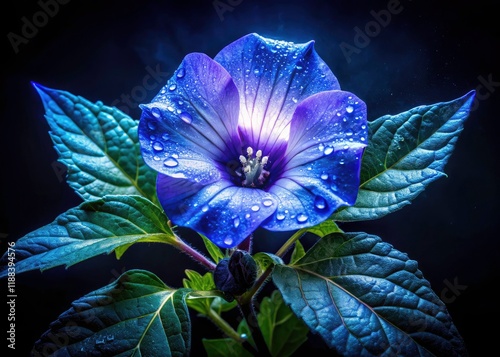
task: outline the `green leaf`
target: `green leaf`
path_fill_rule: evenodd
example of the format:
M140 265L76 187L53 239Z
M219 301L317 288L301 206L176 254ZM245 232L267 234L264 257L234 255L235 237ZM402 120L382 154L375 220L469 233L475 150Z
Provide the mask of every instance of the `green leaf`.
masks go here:
M290 260L290 264L293 264L303 257L305 254L305 250L303 246L298 239L297 241L295 241L294 247Z
M78 206L60 215L50 224L36 230L17 240L16 245L16 272L20 273L36 269L44 270L63 265L67 267L100 254L108 254L120 247L126 247L139 242L157 242L171 244L176 243L176 238L168 226L167 219L161 210L147 199L140 196L107 196L98 200L85 202ZM7 257L5 253L1 260L0 277L7 276Z
M204 235L200 234L200 235L207 250L207 251L216 264L225 257L224 253L222 253L221 249L213 243L207 238Z
M208 357L253 357L253 355L248 351L239 343L232 339L228 338L223 338L219 339L203 339L202 342Z
M406 112L393 116L387 115L369 123L369 143L364 154L362 163L360 189L357 200L354 206L348 207L334 214L332 218L338 221L352 221L376 219L400 209L411 202L432 182L445 175L444 168L453 151L464 123L468 116L474 99L475 91L471 91L465 95L452 101L416 107Z
M185 272L187 278L183 279L183 285L185 288L189 288L193 290L208 291L216 289L213 279L212 273L208 272L203 276L197 272L192 270L186 269ZM212 298L199 298L197 299L188 299L187 302L188 307L193 309L207 316L211 306Z
M329 234L334 233L342 232L342 231L333 220L329 219L328 219L317 225L309 228L307 228L307 232L313 233L321 238Z
M280 291L285 301L297 315L333 349L343 356L377 355L432 356L467 356L463 341L452 321L445 305L432 290L428 281L424 279L415 261L409 259L407 255L396 250L378 237L364 233L335 233L320 240L293 266L275 265L272 277L274 283Z
M276 357L287 357L292 355L307 339L309 328L301 320L297 318L289 307L285 304L279 291L275 290L270 297L265 297L262 301L260 307L260 311L257 318L258 322L267 345L272 355Z
M255 260L259 268L260 273L263 273L268 268L273 266L277 264L283 264L283 261L280 257L270 253L264 252L259 252L252 256Z
M114 282L107 286L86 295L72 303L72 307L63 313L50 325L50 329L35 343L33 355L38 355L77 356L188 356L190 349L191 328L189 315L185 301L186 289L175 290L168 287L160 279L150 272L138 270L133 270L123 274Z
M148 167L144 162L141 155L137 132L138 122L117 109L106 106L100 102L94 103L65 91L51 89L35 83L33 84L41 98L45 109L45 117L51 129L50 134L55 147L59 155L59 161L68 168L67 179L69 185L85 200L92 200L108 195L141 195L157 203L156 192L156 172Z

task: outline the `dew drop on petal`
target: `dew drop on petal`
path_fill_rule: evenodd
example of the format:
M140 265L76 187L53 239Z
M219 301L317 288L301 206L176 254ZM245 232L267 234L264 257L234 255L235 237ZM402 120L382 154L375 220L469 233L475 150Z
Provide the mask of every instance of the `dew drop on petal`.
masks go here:
M178 165L178 161L174 158L173 157L169 157L164 161L164 165L167 167L176 167Z
M269 199L266 199L262 201L262 203L265 207L269 207L272 206L273 202L273 201Z
M256 212L260 210L260 206L258 205L253 205L251 208L252 211Z
M169 134L168 133L164 133L162 136L163 141L164 140L168 140L169 138Z
M159 109L157 108L153 108L151 111L152 115L156 118L160 118L161 117L161 113Z
M178 71L176 76L178 77L176 78L183 78L185 75L185 70L184 68L180 68L179 71Z
M153 145L153 149L156 151L162 151L164 148L162 144L163 143L158 142L154 142Z
M230 237L226 237L223 242L224 242L224 244L228 245L228 246L232 244L233 243L233 239Z
M173 85L172 83L169 87L169 90L172 91L174 91L176 88L177 87L175 83Z
M192 123L192 118L190 114L186 112L183 112L179 115L180 117L185 123L190 124Z
M245 216L246 219L249 219L250 218L250 214L248 212Z
M308 220L308 216L304 214L300 214L296 217L297 221L297 222L302 223L306 222Z
M353 134L353 130L352 129L348 129L346 132L347 137L348 136L352 136Z
M316 208L321 210L326 208L326 201L323 197L319 196L316 196L314 201L314 205Z
M351 105L348 105L346 108L346 112L348 113L352 113L354 109Z
M147 123L149 129L152 130L156 130L157 126L157 122L154 120L149 120Z
M160 157L156 155L154 157L153 155L153 159L156 161L159 161L160 159Z
M320 143L318 147L319 150L322 151L326 148L325 147L323 143Z
M320 176L322 180L327 180L328 178L328 174L324 173L322 174L320 175L322 176Z
M323 152L326 155L330 155L334 150L334 148L330 146L329 146L325 148Z
M209 208L208 205L204 205L201 210L203 211L201 212L207 212Z
M238 228L240 224L240 219L237 217L236 216L233 220L233 224L235 228Z
M277 213L276 218L277 220L281 221L285 219L285 215L282 213Z

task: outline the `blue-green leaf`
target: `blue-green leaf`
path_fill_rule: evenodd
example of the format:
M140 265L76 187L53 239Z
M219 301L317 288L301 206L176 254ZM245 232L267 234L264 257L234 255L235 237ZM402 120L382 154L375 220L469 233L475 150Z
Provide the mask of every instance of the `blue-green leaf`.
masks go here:
M343 356L467 356L463 341L452 321L445 305L432 290L428 281L424 279L415 261L409 259L407 255L396 250L378 237L364 233L336 233L319 240L301 259L291 266L275 265L272 277L284 300L299 317L315 332L319 334L330 347Z
M316 235L321 238L332 233L342 232L342 231L334 221L330 219L328 219L317 225L312 227L306 228L307 232L312 233Z
M133 270L123 274L114 282L107 286L86 295L72 303L72 307L63 313L50 325L50 329L35 343L33 355L82 356L189 356L191 337L190 319L184 296L190 291L186 289L176 290L168 287L155 275L147 271Z
M168 225L167 219L159 208L142 196L106 196L100 200L88 201L60 215L50 224L36 230L17 240L16 245L16 272L20 273L36 269L44 270L62 265L70 266L82 261L101 254L108 254L117 249L122 248L121 253L132 244L139 242L157 242L171 244L176 243L176 238ZM5 277L7 273L6 254L1 259L0 277Z
M279 291L274 290L270 297L265 297L262 301L260 305L259 313L257 317L258 323L270 352L273 357L285 357L292 356L296 349L306 341L309 329L301 320L297 318L288 306L284 302Z
M106 195L141 195L149 199L153 202L157 202L156 193L156 172L148 167L144 162L141 156L137 133L138 122L117 109L106 106L100 102L94 103L65 91L50 89L39 84L33 83L41 98L45 109L45 117L51 129L50 134L59 156L59 161L68 168L67 179L69 185L85 200L100 198Z
M474 99L475 91L472 91L455 100L429 105L420 106L394 116L387 115L369 123L369 143L364 154L362 163L360 189L355 205L339 211L332 218L338 221L352 221L376 219L382 217L399 209L410 203L432 182L441 177L445 176L444 168L454 148L464 123L468 116Z

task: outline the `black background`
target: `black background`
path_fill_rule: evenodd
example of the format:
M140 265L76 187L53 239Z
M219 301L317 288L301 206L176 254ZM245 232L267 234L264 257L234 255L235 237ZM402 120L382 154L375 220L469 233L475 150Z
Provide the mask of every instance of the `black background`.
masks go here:
M41 8L36 1L11 2L2 11L3 40L2 85L0 128L1 208L0 233L3 253L7 244L54 220L57 215L81 203L80 199L61 178L40 99L29 81L34 81L50 88L65 90L92 100L120 106L136 119L140 113L136 106L123 107L119 100L122 95L132 95L137 102L147 102L161 89L161 84L150 90L140 89L149 67L171 75L187 52L203 52L212 57L227 44L250 32L274 38L298 42L316 40L316 50L332 69L344 90L352 91L367 103L370 121L384 114L396 114L419 105L451 100L477 88L481 96L465 125L454 152L445 169L448 176L433 183L412 204L397 212L376 221L341 225L347 231L364 231L378 235L419 262L419 267L436 293L447 302L448 309L472 356L484 356L490 348L497 351L499 308L496 290L499 276L498 199L498 120L500 92L499 53L499 40L494 30L499 22L492 1L450 2L446 5L433 1L399 1L399 10L360 51L347 58L341 50L341 42L353 45L357 27L363 31L374 19L373 12L385 10L392 1L358 1L351 3L336 1L232 1L232 9L219 16L211 1L132 1L93 1L69 0L48 19L28 41L14 48L9 40L9 32L22 36L23 16L30 21ZM7 355L27 356L34 342L73 300L112 281L123 271L135 268L151 270L172 287L180 287L183 268L198 269L193 262L170 247L161 245L134 245L119 262L112 255L97 257L67 269L57 268L42 273L30 272L17 275L16 332L16 352ZM201 355L199 337L219 337L214 325L195 319L193 314L193 356ZM261 232L255 246L272 250L279 246L283 239ZM309 352L324 347L318 339L313 338L300 350ZM0 294L7 295L6 284L2 283ZM3 347L7 345L6 332L1 339ZM7 320L6 308L0 318Z

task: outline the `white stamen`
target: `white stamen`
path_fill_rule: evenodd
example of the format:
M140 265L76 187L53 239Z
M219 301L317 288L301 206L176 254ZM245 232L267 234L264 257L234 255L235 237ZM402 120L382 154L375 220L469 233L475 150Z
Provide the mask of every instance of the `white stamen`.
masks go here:
M242 165L245 165L247 161L245 157L242 155L240 155L239 159Z
M250 157L253 153L253 149L250 147L248 147L247 149L247 153Z
M268 156L263 156L261 161L262 165L266 165L268 161Z
M260 150L259 149L256 153L256 158L259 159L262 157L262 151Z

